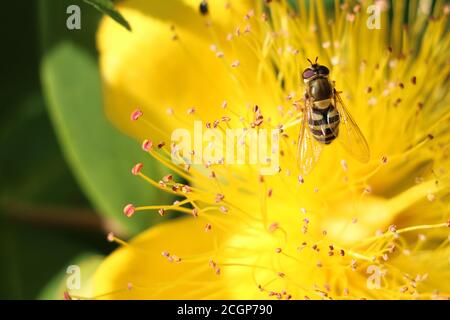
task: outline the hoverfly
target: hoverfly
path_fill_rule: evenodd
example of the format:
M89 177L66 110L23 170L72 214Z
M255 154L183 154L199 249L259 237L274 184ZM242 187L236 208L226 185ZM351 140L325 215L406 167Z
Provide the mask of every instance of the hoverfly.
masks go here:
M362 162L368 162L370 158L369 148L365 138L345 106L342 99L332 83L329 79L329 69L325 66L317 63L318 57L314 63L308 59L311 65L303 71L302 77L306 85L304 98L305 104L302 115L301 127L298 140L298 159L300 169L304 175L308 174L318 160L323 147L331 143L336 139L341 142L342 145L353 157Z

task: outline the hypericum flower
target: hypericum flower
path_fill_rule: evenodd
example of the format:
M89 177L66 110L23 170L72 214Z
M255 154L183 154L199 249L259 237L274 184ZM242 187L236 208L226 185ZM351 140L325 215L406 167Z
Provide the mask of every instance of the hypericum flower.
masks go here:
M179 197L173 204L132 204L125 207L125 214L170 214L174 211L184 212L188 217L161 223L127 243L111 235L122 246L104 261L95 276L95 293L101 298L185 299L210 298L233 299L360 299L448 298L450 293L449 243L450 191L450 134L449 55L450 37L447 31L449 6L440 1L400 1L389 2L385 1L360 1L354 6L337 3L333 14L327 13L321 1L299 1L292 7L285 1L135 1L124 2L119 8L134 28L131 34L105 18L97 33L107 115L122 129L143 141L142 149L178 175L161 177L146 177L146 168L139 165L132 172L150 183L151 187L163 189ZM296 158L299 108L305 87L300 74L309 64L305 58L316 58L331 69L331 77L365 136L371 149L371 160L366 165L355 161L336 142L326 147L312 173L300 177ZM178 128L193 129L195 120L201 120L207 128L279 128L281 132L279 173L261 177L258 165L215 163L177 165L171 162L171 132Z

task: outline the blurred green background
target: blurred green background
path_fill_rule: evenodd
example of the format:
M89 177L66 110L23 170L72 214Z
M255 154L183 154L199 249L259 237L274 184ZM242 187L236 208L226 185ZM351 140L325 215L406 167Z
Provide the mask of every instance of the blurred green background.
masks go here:
M116 247L105 240L107 232L112 231L127 239L156 222L153 215L142 215L129 219L123 216L122 207L129 202L139 204L171 201L167 197L131 175L130 171L135 162L143 162L152 175L161 177L164 171L156 164L145 160L138 142L117 131L105 118L102 108L101 90L95 41L95 33L101 14L91 6L80 0L37 0L33 1L6 1L1 11L2 35L1 65L0 158L0 299L61 299L67 275L66 268L73 263L82 266L82 284L102 258ZM77 4L81 10L81 30L68 30L66 26L67 6Z

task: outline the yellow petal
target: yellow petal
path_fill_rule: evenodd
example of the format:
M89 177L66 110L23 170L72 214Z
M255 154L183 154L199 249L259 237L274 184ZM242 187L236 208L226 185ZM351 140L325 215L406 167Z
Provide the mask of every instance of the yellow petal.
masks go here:
M95 296L108 299L187 299L212 298L216 297L227 298L227 294L220 286L220 278L215 274L214 269L209 266L207 257L211 256L217 236L215 232L204 232L206 222L201 218L185 218L167 222L152 228L138 236L127 245L117 250L112 254L101 264L94 277ZM163 256L161 252L167 252L172 256L181 257L181 263L169 262L167 258ZM128 288L130 283L132 287L130 291Z
M226 35L225 30L231 31L232 16L236 17L235 11L244 12L247 1L235 1L231 9L225 9L225 1L209 1L210 14L206 16L201 15L198 8L200 1L187 0L181 1L158 1L136 0L125 2L119 6L120 12L127 18L133 29L131 33L125 30L110 19L104 19L100 25L97 42L100 55L100 64L106 113L117 126L126 132L140 138L146 138L151 134L154 139L167 139L172 129L182 124L188 109L195 108L204 116L211 114L214 107L219 108L224 100L233 100L236 96L233 79L230 75L230 63L234 58L231 53L223 58L218 58L211 49L212 39L216 38L225 41ZM148 121L132 124L129 120L131 111L140 107ZM172 122L166 118L169 108L174 110L176 116ZM193 121L188 121L187 128ZM205 26L211 22L211 27Z

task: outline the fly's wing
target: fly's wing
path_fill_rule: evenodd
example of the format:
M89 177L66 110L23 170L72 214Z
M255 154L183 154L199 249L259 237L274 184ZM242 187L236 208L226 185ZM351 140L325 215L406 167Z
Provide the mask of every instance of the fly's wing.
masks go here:
M335 89L334 91L334 102L340 117L340 124L335 131L335 135L338 139L345 150L352 156L356 159L364 163L370 161L370 153L368 144L361 131L356 123L353 119L348 111L345 106L342 99L339 94Z
M298 150L297 148L298 164L301 175L305 176L310 173L314 166L317 162L319 158L322 148L321 144L316 141L312 136L310 131L308 127L308 121L310 109L309 103L310 103L307 99L306 103L307 105L303 113L303 122L302 120L298 141Z

